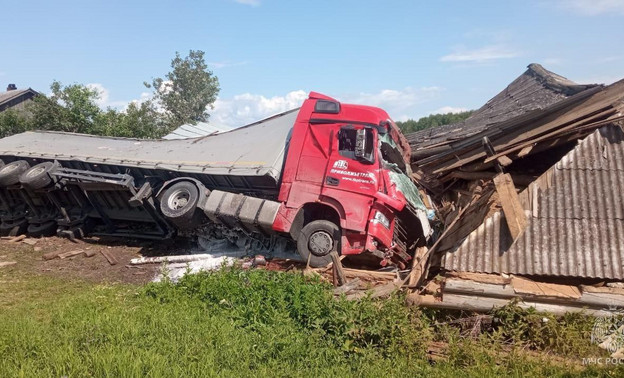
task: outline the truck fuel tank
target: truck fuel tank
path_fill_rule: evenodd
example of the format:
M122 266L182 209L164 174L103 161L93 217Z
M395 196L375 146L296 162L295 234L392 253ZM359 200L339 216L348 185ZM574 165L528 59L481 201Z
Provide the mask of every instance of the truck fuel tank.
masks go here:
M272 226L280 206L279 202L272 201L259 198L215 190L213 190L207 199L202 205L203 211L210 220L217 223L223 223L232 228L239 227L251 232L258 232L264 234L268 234L273 233Z

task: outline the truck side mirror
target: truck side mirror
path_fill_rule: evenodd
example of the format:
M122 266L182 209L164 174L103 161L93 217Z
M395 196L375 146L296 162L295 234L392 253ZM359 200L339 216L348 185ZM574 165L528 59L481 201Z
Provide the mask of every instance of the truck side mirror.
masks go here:
M356 141L354 153L355 156L358 160L370 163L374 163L373 143L374 139L372 129L367 128L356 130Z

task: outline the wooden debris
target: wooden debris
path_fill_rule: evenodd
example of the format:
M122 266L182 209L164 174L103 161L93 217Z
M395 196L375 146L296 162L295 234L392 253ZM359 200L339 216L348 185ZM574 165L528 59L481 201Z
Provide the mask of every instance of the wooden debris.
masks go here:
M422 277L424 270L424 265L422 262L426 255L428 250L426 246L418 247L416 250L412 260L412 267L409 276L408 287L413 287L419 283Z
M577 299L581 298L581 292L578 287L574 286L540 282L534 281L520 277L514 276L510 279L515 293L525 295L551 297L573 299Z
M591 315L601 316L611 314L615 309L624 307L624 296L605 292L597 293L580 291L574 286L536 282L523 278L518 279L513 277L510 284L491 284L452 278L445 279L442 291L436 295L429 295L409 294L406 299L409 305L418 305L436 308L482 312L487 312L497 307L501 307L508 304L512 301L516 301L518 306L525 308L533 307L537 310L551 312L555 314L563 314L567 312L584 312Z
M84 253L85 257L92 257L96 255L96 251L92 250L86 250Z
M85 253L84 252L83 250L72 250L74 251L65 252L58 255L59 259L63 259L81 254Z
M512 179L509 174L501 174L494 177L494 182L503 210L508 227L513 240L516 240L527 226L527 218L521 205Z
M62 251L52 251L54 252L49 252L43 255L43 259L46 260L51 260L57 257L64 252Z
M35 245L38 241L38 239L31 238L27 238L21 241L24 243L32 246Z
M332 259L333 266L334 284L336 286L341 286L346 283L346 279L341 260L340 260L337 251L331 251L330 255Z
M17 262L15 261L8 261L4 262L0 262L0 268L3 267L9 266L17 264Z
M26 237L26 235L22 234L23 235L16 236L12 236L2 237L2 240L6 240L9 242L13 243L21 241L25 239Z
M510 276L504 277L500 275L496 274L477 273L469 272L449 272L444 275L450 278L455 278L483 283L486 283L502 285L510 284L512 277Z
M116 259L109 251L103 249L99 251L101 252L101 254L106 258L110 265L115 265L119 262Z

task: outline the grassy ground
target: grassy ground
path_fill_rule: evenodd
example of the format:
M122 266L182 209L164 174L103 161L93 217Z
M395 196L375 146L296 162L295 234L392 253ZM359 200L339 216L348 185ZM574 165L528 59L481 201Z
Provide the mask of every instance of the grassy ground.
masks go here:
M188 276L177 285L166 282L144 286L117 284L100 284L68 278L48 277L11 267L0 270L0 377L25 376L167 376L430 376L553 376L624 376L624 367L582 366L581 357L606 356L588 342L592 320L577 316L558 319L511 308L496 313L500 326L475 338L466 337L456 328L445 325L447 314L404 307L402 296L383 301L364 300L360 302L334 301L326 284L292 273L230 269L217 273ZM443 357L433 361L427 352L433 344L443 346Z

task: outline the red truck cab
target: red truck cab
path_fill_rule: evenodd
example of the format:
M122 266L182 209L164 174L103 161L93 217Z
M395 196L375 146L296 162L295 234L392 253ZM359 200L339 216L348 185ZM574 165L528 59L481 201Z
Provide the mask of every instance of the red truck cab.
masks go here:
M332 98L312 92L299 111L287 149L278 200L281 204L273 226L274 231L288 233L297 243L297 248L302 257L313 266L324 266L331 260L329 255L334 249L343 255L358 255L379 261L383 265L391 262L404 267L417 245L424 245L431 232L427 218L427 212L417 188L410 178L409 145L395 124L384 110L367 106L343 104Z

